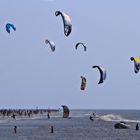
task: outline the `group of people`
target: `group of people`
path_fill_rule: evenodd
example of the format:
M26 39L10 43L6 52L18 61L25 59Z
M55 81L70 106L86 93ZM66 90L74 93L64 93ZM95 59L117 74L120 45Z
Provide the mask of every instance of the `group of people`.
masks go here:
M47 113L47 117L50 118L50 113L52 112L56 112L60 110L54 109L49 110L51 109L0 109L0 117L12 117L14 119L17 117L30 117L36 115L43 115Z

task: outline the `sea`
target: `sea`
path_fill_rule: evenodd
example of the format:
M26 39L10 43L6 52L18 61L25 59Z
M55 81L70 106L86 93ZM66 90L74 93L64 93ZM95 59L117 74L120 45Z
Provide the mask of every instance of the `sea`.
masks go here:
M11 118L7 118L1 117L0 120L0 140L140 140L140 130L136 130L136 126L137 122L140 126L140 110L84 110L80 109L82 110L70 110L70 117L68 118L62 118L62 111L50 113L50 119L47 118L47 114L35 116L27 117L17 117L15 120ZM129 129L116 129L115 130L114 125L120 121L124 121L128 126L129 124ZM88 118L94 114L92 113L96 114L96 118L92 121ZM17 126L17 130L16 134L14 131L14 127ZM52 131L52 127L53 129L53 134Z

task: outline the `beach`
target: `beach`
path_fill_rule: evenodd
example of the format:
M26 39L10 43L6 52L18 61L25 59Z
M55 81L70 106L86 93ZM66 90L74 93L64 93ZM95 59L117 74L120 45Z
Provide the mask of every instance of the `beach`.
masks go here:
M135 128L136 123L140 123L139 111L123 111L122 116L121 116L117 114L121 114L121 111L97 111L96 109L96 113L100 114L104 119L100 120L90 121L89 119L89 115L90 115L92 111L90 110L74 110L72 111L71 112L71 118L62 118L61 116L61 112L52 114L50 119L47 118L47 116L42 116L27 118L18 118L14 120L10 119L6 119L1 121L0 128L0 140L94 140L127 140L139 140L140 136L140 131L136 131ZM121 120L125 121L130 125L130 129L116 129L115 130L114 125L117 121L121 121ZM17 132L15 135L14 130L14 126L17 126ZM51 133L51 126L53 126L55 132Z

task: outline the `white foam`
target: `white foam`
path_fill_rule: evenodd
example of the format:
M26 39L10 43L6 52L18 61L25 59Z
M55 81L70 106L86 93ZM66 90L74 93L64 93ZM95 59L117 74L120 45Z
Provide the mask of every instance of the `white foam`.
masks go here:
M113 121L118 122L119 121L132 122L140 122L140 120L132 120L124 118L120 115L108 114L107 115L103 115L99 117L100 120L107 121Z

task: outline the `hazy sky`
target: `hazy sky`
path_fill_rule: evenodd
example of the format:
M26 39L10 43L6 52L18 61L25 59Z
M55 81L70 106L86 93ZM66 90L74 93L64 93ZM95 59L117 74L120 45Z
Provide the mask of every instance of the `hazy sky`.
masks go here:
M0 81L0 108L36 108L37 106L40 108L58 108L63 104L67 104L70 108L103 109L140 109L140 73L136 74L134 72L134 66L132 61L130 61L130 57L140 57L140 0L56 0L13 0L9 2L9 0L1 0L0 3ZM58 10L63 11L71 17L72 23L72 33L67 37L64 35L62 18L60 16L56 17L54 12ZM99 77L99 71L96 69L92 69L92 65L101 65L107 70L107 80L102 84L98 85ZM12 31L9 35L6 31L5 28L6 23L12 23L16 26L17 30L16 32ZM87 86L85 91L80 90L81 79L80 78L81 75L87 77ZM45 39L53 40L56 45L56 51L52 52L48 45L45 44ZM87 47L87 52L84 52L82 47L75 51L75 44L80 41L85 43Z

